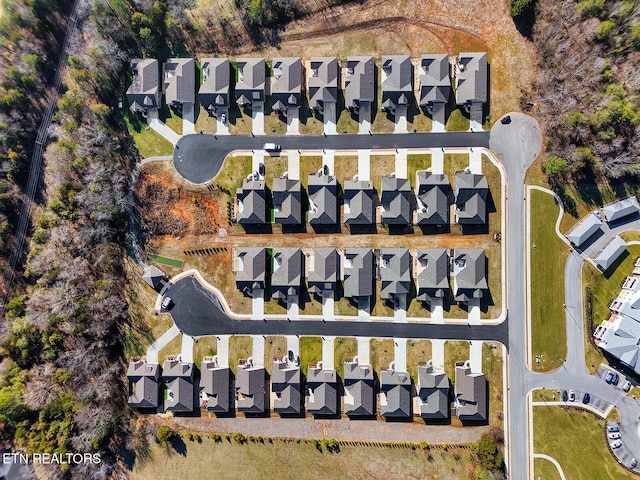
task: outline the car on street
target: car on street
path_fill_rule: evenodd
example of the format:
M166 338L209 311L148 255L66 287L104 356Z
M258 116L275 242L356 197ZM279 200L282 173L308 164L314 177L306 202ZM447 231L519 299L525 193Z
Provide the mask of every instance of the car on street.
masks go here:
M616 425L611 425L607 427L607 431L610 432L619 432L619 427Z
M629 464L629 468L635 468L637 465L637 460L634 458L632 458Z
M574 400L575 402L575 392L574 390L570 390L569 393L569 401L573 402Z
M606 373L605 379L606 383L611 384L613 377L613 372L610 371Z
M608 438L613 440L620 439L621 437L620 433L616 432L613 432L608 434Z
M614 373L613 376L611 383L612 385L617 386L619 380L619 376L618 373Z
M582 400L584 404L589 404L590 402L590 395L589 393L585 393Z
M501 119L501 123L504 125L510 124L511 122L511 117L508 115Z
M610 445L612 449L616 449L622 446L622 441L618 439L619 440L614 440L614 441L610 443Z
M166 310L166 308L167 310L172 303L172 301L171 297L168 296L164 298L162 302L162 308Z
M566 390L563 390L562 393L562 401L566 402L568 399L568 394Z
M259 166L258 171L261 176L264 176L265 174L265 167L264 163L259 163Z
M631 382L627 380L624 384L622 388L624 392L629 392L631 388Z
M276 151L276 152L281 150L281 148L280 144L269 142L268 142L263 145L263 149L267 151Z

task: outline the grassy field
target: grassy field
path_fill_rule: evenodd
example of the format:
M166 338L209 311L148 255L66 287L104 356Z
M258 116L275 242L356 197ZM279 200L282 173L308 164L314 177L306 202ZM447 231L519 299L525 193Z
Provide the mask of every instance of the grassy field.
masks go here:
M391 339L386 339L382 340L372 339L370 342L370 356L371 364L376 373L380 375L381 370L388 369L389 365L394 359L394 341Z
M539 478L546 480L561 480L560 474L554 464L548 460L541 458L534 458L534 469L535 475Z
M423 365L432 358L432 353L431 342L428 340L407 340L407 368L416 386L418 382L418 365Z
M147 261L149 261L177 268L182 268L184 262L180 260L175 259L152 254L147 254Z
M640 245L630 245L627 249L629 254L624 254L621 260L613 271L608 271L606 275L601 272L590 263L586 262L583 271L583 287L590 286L592 293L592 310L594 330L603 321L608 319L610 310L607 307L610 301L617 296L621 289L620 286L624 278L632 273L634 260L640 255ZM585 352L587 366L593 374L601 363L608 363L604 356L597 350L592 345L589 338L585 338ZM585 327L585 337L588 335Z
M229 353L228 364L232 371L236 374L239 359L247 359L252 356L253 348L253 342L251 336L232 336L229 340Z
M358 480L381 478L379 473L384 472L384 478L388 480L437 479L475 479L480 472L477 461L468 448L433 449L427 452L420 449L398 448L384 448L369 446L340 446L339 453L320 452L312 443L291 441L286 442L278 439L266 443L250 442L243 445L223 439L219 444L204 435L201 443L184 439L179 442L182 446L180 454L151 442L148 457L136 463L127 477L133 480L157 480L181 478L198 479L210 478L213 471L218 479L233 479L255 477L259 471L259 478L269 479L273 478L303 480L350 478Z
M407 154L407 172L410 183L412 188L416 188L416 171L421 170L425 170L431 166L431 154Z
M224 162L222 167L214 178L212 182L229 191L235 196L235 190L241 186L243 179L251 173L252 165L252 158L249 156L237 156L235 157L227 157Z
M444 369L451 381L455 382L455 362L463 362L469 359L470 355L469 344L467 341L446 341L444 352Z
M131 114L125 117L125 122L141 157L145 158L153 156L163 156L172 155L174 149L172 144L141 121L142 119Z
M344 363L345 359L353 359L358 354L357 343L357 339L353 338L336 338L334 344L335 368L341 378L344 378Z
M560 209L551 195L537 190L532 190L530 199L531 203L531 304L532 368L536 371L550 371L559 368L566 355L566 330L564 308L564 267L568 252L568 248L564 242L558 238L555 232L555 223ZM539 365L535 360L538 355L540 359Z
M470 121L468 117L464 115L460 109L456 107L456 109L452 111L446 123L445 127L447 131L467 131L470 127Z
M322 360L322 339L319 337L302 337L299 342L300 354L300 368L306 377L308 369L308 364L312 362L318 362Z
M195 363L199 366L202 361L203 357L208 356L215 356L217 353L217 338L214 336L209 336L207 337L202 337L195 340L194 349L194 353L193 357Z
M534 452L550 455L560 463L568 480L576 480L589 479L595 480L622 479L638 478L620 466L609 452L603 432L604 426L604 420L595 417L592 413L571 409L566 411L560 407L550 406L534 407L533 423L534 443ZM542 473L536 470L533 474L542 476Z

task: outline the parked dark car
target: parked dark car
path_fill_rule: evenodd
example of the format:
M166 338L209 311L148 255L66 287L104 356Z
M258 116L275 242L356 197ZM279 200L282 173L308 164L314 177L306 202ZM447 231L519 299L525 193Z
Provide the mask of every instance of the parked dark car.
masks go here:
M611 384L613 379L613 373L614 372L608 371L605 377L605 381L609 384Z
M504 125L510 124L511 123L511 119L509 115L507 115L501 119L501 123Z
M611 382L612 385L617 386L619 380L619 376L618 373L614 373L613 378Z
M585 393L582 400L584 404L589 404L590 400L590 395L589 393Z
M566 390L563 390L562 393L562 401L566 402L568 399L568 394Z

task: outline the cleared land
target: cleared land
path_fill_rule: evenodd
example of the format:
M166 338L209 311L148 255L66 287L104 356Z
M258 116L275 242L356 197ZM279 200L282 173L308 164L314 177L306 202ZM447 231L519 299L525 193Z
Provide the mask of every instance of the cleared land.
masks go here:
M604 420L600 419L591 413L571 408L567 410L554 406L535 406L533 416L534 452L550 455L558 461L562 467L568 480L594 479L631 479L637 477L619 465L609 452L604 433ZM540 464L536 461L534 475L543 475L537 469Z
M530 199L531 205L531 300L531 333L532 341L531 364L534 371L551 371L560 367L566 355L566 336L565 313L563 308L564 298L564 269L569 247L555 234L555 222L560 211L553 196L537 190L532 190ZM539 357L539 364L535 361Z

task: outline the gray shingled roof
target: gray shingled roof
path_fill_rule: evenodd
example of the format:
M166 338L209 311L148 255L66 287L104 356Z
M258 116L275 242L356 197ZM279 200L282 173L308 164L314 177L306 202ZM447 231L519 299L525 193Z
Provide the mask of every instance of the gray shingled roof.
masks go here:
M236 273L236 284L238 289L251 296L254 289L264 289L265 285L267 265L267 253L265 248L253 247L241 247L237 249L238 263L238 269Z
M160 269L152 265L145 268L142 278L148 285L155 289L161 282L164 279L165 275Z
M611 267L620 256L625 252L628 245L622 238L616 235L609 241L593 260L600 269L600 270L604 272Z
M141 360L135 361L131 360L127 372L127 376L129 383L129 390L128 405L133 407L144 408L157 408L159 404L158 380L160 372L158 363L148 363Z
M349 56L347 59L347 67L345 75L345 103L346 107L358 112L361 105L366 103L371 104L375 98L374 74L375 68L373 57L369 56Z
M192 58L170 58L165 63L163 69L163 88L165 95L165 100L167 104L176 104L195 103L195 93L196 89L195 72L195 60Z
M606 222L613 222L632 214L640 212L640 206L636 197L633 195L609 204L602 207L602 210L605 216Z
M410 201L411 187L408 179L400 178L393 176L386 176L381 178L381 206L383 210L382 215L382 224L395 224L412 225L412 220Z
M459 53L456 69L457 73L456 78L456 104L462 105L468 102L487 102L487 83L488 79L487 70L487 56L486 52L472 52L468 53Z
M374 273L373 268L374 258L372 250L367 248L349 248L345 250L343 262L344 282L344 296L348 298L373 295L373 277Z
M307 410L311 415L336 415L339 411L338 402L337 375L335 370L315 368L309 368L307 375L307 387L308 391Z
M376 412L374 389L374 372L371 365L360 365L356 362L344 362L344 387L345 391L344 408L344 413L349 416L374 416Z
M486 421L488 417L487 392L486 379L484 373L472 373L467 361L464 366L456 366L455 392L457 416L463 422L467 421L482 422Z
M336 57L311 57L310 64L308 81L309 97L309 107L318 110L322 112L326 103L337 103L338 99L338 62Z
M202 361L201 368L200 391L206 395L207 401L207 410L216 413L228 413L230 408L230 369L226 367L218 367L217 364L211 361Z
M487 200L489 192L488 184L484 175L465 172L456 173L456 201L456 213L458 218L457 223L464 225L482 225L487 223Z
M266 209L266 185L264 181L249 180L245 178L242 183L242 186L236 190L238 202L238 209L236 217L237 221L242 224L263 224L267 222Z
M380 252L379 268L381 281L381 290L380 297L383 299L392 299L394 295L405 294L409 294L411 286L411 265L412 259L408 249L404 248L382 248Z
M238 366L235 384L237 409L241 412L248 413L263 413L265 409L265 369L262 367L257 367L246 365Z
M271 92L272 109L276 111L285 111L289 107L297 107L301 106L303 74L303 65L300 57L278 57L273 59L273 75L274 79Z
M278 413L293 414L300 413L302 408L301 381L301 377L300 368L291 366L286 362L282 362L274 361L272 365L271 387L276 396L273 406L274 411Z
M580 222L574 226L566 233L566 237L577 247L579 247L600 230L603 223L594 213L588 215Z
M417 401L420 414L422 418L438 420L449 419L449 407L450 403L449 399L450 391L450 387L449 380L445 372L435 372L430 360L426 366L418 366L418 401Z
M131 110L143 112L149 109L156 109L160 107L160 97L161 93L160 86L160 79L159 64L156 59L133 59L130 63L130 67L133 77L132 82L126 93L127 99Z
M447 175L441 174L435 174L425 171L419 171L417 175L418 180L417 203L417 223L420 225L445 225L449 223L449 198L451 191L451 187Z
M191 362L183 362L177 359L171 360L166 359L163 365L163 372L162 376L169 393L164 403L165 409L176 412L192 412L194 409L194 387L193 383L194 369L194 364Z
M272 269L271 282L272 298L284 300L290 295L299 295L304 269L304 261L302 251L298 248L274 248L272 251Z
M607 322L608 326L598 345L604 351L617 358L631 369L637 374L640 374L640 291L635 291L625 297L621 305L615 310L618 314L612 322L612 318Z
M239 106L250 105L254 102L264 102L265 98L265 90L266 64L264 58L240 58L236 60L237 72L237 80L235 88L235 99Z
M230 74L230 62L228 58L202 58L201 65L203 80L199 90L199 99L200 103L205 109L213 111L217 108L227 108L230 106L229 95L230 83L231 79Z
M301 190L301 184L299 180L293 180L286 177L276 177L273 181L272 195L274 211L274 222L284 224L298 224L302 223Z
M412 103L413 91L413 67L409 55L386 55L382 57L382 109L393 112L398 105L409 105Z
M375 221L375 214L373 194L373 184L369 181L360 181L346 180L344 184L344 205L343 220L345 224L373 224Z
M446 54L425 54L421 56L419 81L420 83L420 94L419 105L424 107L434 103L448 103L451 90L450 71L449 56Z
M334 224L338 223L338 193L336 177L315 173L308 176L308 185L309 211L308 220L310 224Z
M449 258L445 249L437 248L432 249L418 249L416 253L417 287L417 294L416 298L421 301L430 303L433 298L445 298L449 289L449 281L448 277L449 271Z
M315 248L313 256L313 270L309 270L308 275L308 291L314 294L321 295L324 290L328 290L333 291L338 280L339 264L338 253L335 248Z
M393 370L382 370L380 378L381 387L380 385L381 394L380 411L382 416L387 417L409 417L412 415L411 382L411 378L408 372L400 372Z
M486 274L486 259L484 249L454 249L453 269L454 281L454 294L455 300L465 302L472 298L480 299L485 296L488 289Z

